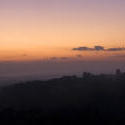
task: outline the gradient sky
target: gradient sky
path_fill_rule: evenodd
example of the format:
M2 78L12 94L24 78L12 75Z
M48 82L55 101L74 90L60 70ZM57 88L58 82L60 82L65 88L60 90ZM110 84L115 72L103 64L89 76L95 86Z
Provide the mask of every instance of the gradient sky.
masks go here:
M86 51L88 52L80 51L72 51L72 48L83 46L92 47L97 45L102 46L106 48L115 48L124 47L125 45L125 0L0 0L0 52L0 61L18 61L31 60L52 59L56 59L57 57L63 59L69 58L74 59L83 58L87 60L91 59L96 60L105 60L111 59L111 57L115 58L115 56L117 61L118 60L125 57L124 51L110 52L95 52ZM116 58L119 56L121 58Z

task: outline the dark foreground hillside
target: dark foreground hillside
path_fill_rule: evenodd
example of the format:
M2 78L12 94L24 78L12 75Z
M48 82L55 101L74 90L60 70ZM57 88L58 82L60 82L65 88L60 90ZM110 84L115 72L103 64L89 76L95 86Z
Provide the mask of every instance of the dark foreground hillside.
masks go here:
M27 125L38 125L36 124L45 125L71 125L75 124L81 125L85 124L106 125L125 125L125 74L109 75L92 75L88 73L84 73L83 78L77 78L76 76L66 77L45 81L37 81L22 83L1 88L0 93L0 122L8 124L12 123L18 125L26 124Z

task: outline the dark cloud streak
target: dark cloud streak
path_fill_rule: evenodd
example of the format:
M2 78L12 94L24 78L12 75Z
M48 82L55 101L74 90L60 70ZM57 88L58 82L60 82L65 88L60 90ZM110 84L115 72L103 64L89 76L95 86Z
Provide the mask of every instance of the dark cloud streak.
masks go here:
M71 50L76 51L105 51L110 52L110 51L114 52L119 51L125 51L125 48L111 48L105 49L105 47L101 46L94 46L93 48L89 48L89 47L84 46L82 47L74 48Z

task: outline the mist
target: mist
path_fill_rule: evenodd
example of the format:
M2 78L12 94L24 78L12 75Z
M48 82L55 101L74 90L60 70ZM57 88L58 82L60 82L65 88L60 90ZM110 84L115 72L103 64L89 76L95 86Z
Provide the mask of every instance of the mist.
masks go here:
M124 71L124 62L120 61L82 61L78 60L70 61L55 61L49 60L51 61L40 61L14 62L0 62L0 85L6 85L24 81L41 80L45 80L53 78L55 78L68 75L74 75L81 76L83 72L90 72L96 74L104 73L109 74L113 74L117 68L119 68Z

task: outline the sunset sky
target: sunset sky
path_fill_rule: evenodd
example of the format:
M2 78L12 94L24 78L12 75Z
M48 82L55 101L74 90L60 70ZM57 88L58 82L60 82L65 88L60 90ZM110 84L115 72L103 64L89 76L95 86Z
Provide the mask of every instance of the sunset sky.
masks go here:
M108 58L117 56L124 57L124 50L110 51L77 51L73 51L72 48L85 47L92 48L95 46L102 46L106 48L106 49L111 48L125 48L125 1L123 0L0 0L0 52L0 61L19 61L32 60L51 59L62 58L60 59L72 58L74 59L83 58L87 60L92 59L96 60L97 59L102 60Z

